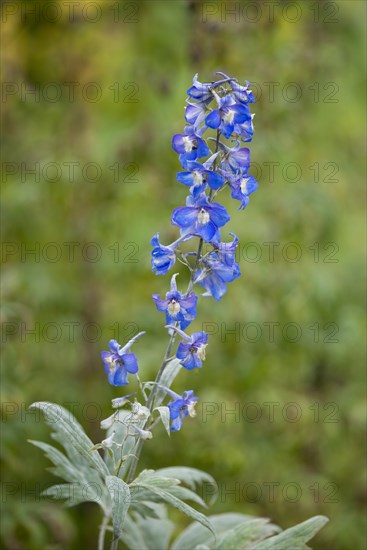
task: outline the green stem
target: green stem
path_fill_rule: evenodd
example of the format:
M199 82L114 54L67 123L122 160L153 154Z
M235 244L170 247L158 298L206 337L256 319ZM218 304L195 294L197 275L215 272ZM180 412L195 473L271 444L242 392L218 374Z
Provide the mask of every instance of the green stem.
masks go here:
M104 550L104 544L106 531L110 518L109 514L105 514L102 521L100 526L100 530L98 540L98 550Z

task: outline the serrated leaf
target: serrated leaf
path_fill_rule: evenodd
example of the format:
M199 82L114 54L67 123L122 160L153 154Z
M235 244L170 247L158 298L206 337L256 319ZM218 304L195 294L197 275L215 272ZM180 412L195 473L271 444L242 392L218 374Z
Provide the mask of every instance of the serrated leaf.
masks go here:
M170 415L169 408L166 406L159 406L154 409L158 411L163 424L168 435L169 436L171 435L170 428Z
M260 543L253 546L253 550L304 550L308 541L312 539L329 520L324 516L316 516L304 522L288 529L275 536L271 537Z
M198 546L207 544L208 538L208 532L200 523L194 522L187 527L177 538L172 545L172 550L186 550L189 548L195 548ZM243 514L231 513L225 513L221 514L207 516L214 528L217 536L218 537L228 530L246 521L256 519L252 516L247 516ZM208 546L211 548L215 548L212 541Z
M215 539L215 535L213 527L207 517L167 491L161 488L143 484L140 484L135 486L142 487L160 497L162 501L166 502L170 504L174 507L182 512L196 521L200 523L213 533Z
M46 443L39 441L32 440L28 440L28 442L44 451L45 455L57 468L49 468L49 471L52 471L53 474L67 481L72 482L80 480L80 474L79 470L74 467L67 457L56 448Z
M130 504L130 491L128 485L118 477L114 476L106 476L106 485L111 497L112 505L112 520L114 533L115 537L121 537L122 529Z
M83 466L95 469L102 477L109 474L108 468L98 453L90 451L93 444L73 415L68 411L59 405L53 403L43 402L36 402L31 405L30 409L38 409L42 411L46 422L54 431L53 437L59 441L64 447L72 463L75 461Z
M275 525L269 524L269 520L264 518L255 518L257 519L247 520L227 531L222 535L215 550L235 550L253 548L253 544L261 541L274 534L279 532L280 529Z
M52 486L45 490L41 495L51 497L57 500L65 500L64 505L67 507L71 507L79 504L83 502L94 502L98 504L106 511L105 499L103 497L103 490L102 483L98 488L93 484L84 484L75 482L77 483L60 484Z
M217 499L218 487L216 482L212 476L205 472L195 468L176 466L178 467L169 467L156 470L157 475L161 475L165 477L173 477L178 479L189 487L190 489L195 490L198 485L202 485L202 497L211 504Z

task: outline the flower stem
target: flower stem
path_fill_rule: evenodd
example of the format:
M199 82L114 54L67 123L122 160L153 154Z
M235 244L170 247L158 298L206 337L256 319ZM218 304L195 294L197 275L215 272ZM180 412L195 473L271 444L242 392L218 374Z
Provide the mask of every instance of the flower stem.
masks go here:
M110 518L109 514L105 514L101 523L100 528L98 540L98 550L104 550L104 544L106 531Z

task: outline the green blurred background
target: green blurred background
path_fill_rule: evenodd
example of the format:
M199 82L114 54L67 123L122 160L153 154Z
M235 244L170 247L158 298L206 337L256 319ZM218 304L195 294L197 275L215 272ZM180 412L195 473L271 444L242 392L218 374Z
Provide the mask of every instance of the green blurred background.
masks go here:
M269 517L284 528L316 514L326 514L332 521L315 540L316 549L365 549L364 388L364 353L365 331L363 302L364 248L364 142L360 123L364 113L364 2L218 2L180 1L105 2L57 2L3 2L2 98L3 126L2 196L3 200L2 356L2 441L3 483L2 547L9 549L55 549L94 548L101 513L93 504L70 510L38 498L38 492L54 482L42 454L25 440L48 438L49 431L25 408L35 400L55 401L72 409L91 437L100 441L99 421L110 413L109 400L124 393L107 384L99 356L112 336L124 343L136 329L148 331L136 346L143 379L154 377L167 341L162 317L155 309L150 294L167 291L169 277L159 278L150 272L150 238L157 230L166 244L178 236L170 221L170 211L185 200L186 189L174 181L180 163L170 144L172 135L183 130L185 93L197 71L201 81L210 81L217 70L252 81L257 97L252 159L260 187L244 213L222 194L232 216L229 228L240 236L242 278L233 283L221 303L202 299L193 329L207 328L212 334L203 370L179 375L174 389L192 389L200 396L197 421L187 421L182 431L168 439L163 432L145 446L141 465L157 468L178 463L208 470L219 482L220 497L211 512L234 510ZM179 514L177 520L183 527L187 520Z

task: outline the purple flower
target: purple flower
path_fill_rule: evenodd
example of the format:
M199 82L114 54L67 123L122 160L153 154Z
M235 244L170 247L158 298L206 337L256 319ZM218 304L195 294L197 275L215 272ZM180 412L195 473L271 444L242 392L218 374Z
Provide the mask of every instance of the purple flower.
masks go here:
M201 331L202 332L193 333L191 337L180 331L179 334L187 341L180 343L177 349L176 356L180 361L181 365L188 370L202 367L202 361L205 360L205 351L207 346L208 336L205 332Z
M255 102L255 97L253 93L249 88L250 83L246 80L246 86L241 85L236 82L232 81L231 85L233 92L234 97L235 96L236 100L246 105L249 103L251 103Z
M222 165L223 169L221 173L230 171L237 173L243 173L249 169L250 165L250 150L247 148L240 148L239 144L232 148L230 148L223 144L220 144L226 153L225 159L223 161Z
M181 396L172 391L168 392L176 399L168 403L169 412L171 421L172 421L170 430L173 432L178 431L181 429L184 418L188 416L193 417L196 415L195 408L196 403L198 400L198 398L194 396L193 390L189 390L184 392Z
M172 224L180 227L183 235L190 233L195 234L203 238L206 242L210 242L214 238L218 238L219 233L218 228L226 224L231 218L224 207L217 203L209 202L207 196L202 195L197 198L190 196L187 199L187 206L175 208L172 214Z
M192 290L188 295L183 295L177 290L176 281L177 274L173 274L171 281L171 286L170 290L166 295L166 299L163 301L157 293L152 296L158 311L165 312L166 314L166 323L169 324L179 323L180 328L184 330L194 319L196 315L196 307L198 298Z
M231 95L227 95L221 98L216 95L219 108L214 110L206 117L205 122L207 126L213 129L220 129L223 135L228 139L232 134L236 125L239 125L251 120L251 114L247 106L240 103L236 103Z
M194 128L186 125L184 134L177 134L172 137L172 146L175 152L179 154L180 161L183 167L187 168L187 161L191 161L207 156L210 152L208 147L204 140L197 135Z
M208 105L211 101L211 99L196 103L187 102L188 104L185 110L185 119L189 124L193 124L194 126L195 133L197 133L200 126L204 121L207 114L209 110Z
M134 374L138 372L138 363L136 355L133 353L127 353L132 345L144 332L140 332L123 347L115 340L110 340L109 345L110 351L102 351L101 356L104 366L105 373L108 375L108 381L111 385L118 386L128 385L127 373Z
M235 256L237 248L239 241L238 237L233 233L228 233L233 237L233 241L228 243L224 242L213 242L211 243L214 248L214 251L218 254L218 259L227 265L232 266L236 260Z
M213 83L202 83L198 81L198 73L193 78L193 85L187 91L188 96L196 100L205 101L212 98L212 94L211 90L213 87Z
M231 197L242 202L239 209L244 209L248 205L249 201L249 196L258 189L258 184L254 176L246 174L234 177L231 175L229 179L231 190Z
M221 300L227 289L227 283L231 282L240 276L240 269L238 264L234 261L231 263L222 260L217 252L212 252L202 259L204 267L197 272L194 282L199 284L207 290L202 296L212 296L217 301Z
M159 232L151 240L151 245L153 246L151 263L152 265L152 270L156 272L157 275L162 275L166 274L168 270L172 268L175 263L176 259L175 248L175 243L168 246L164 246L159 243Z
M166 274L169 269L175 264L176 258L176 249L178 245L182 242L192 237L189 234L181 237L171 244L167 246L161 245L159 241L159 232L151 240L151 245L153 246L151 263L152 265L152 270L156 272L157 275L162 275Z
M222 176L216 172L207 169L207 163L202 164L195 161L188 161L187 166L190 171L188 172L178 172L176 175L176 180L185 185L190 187L190 191L195 197L202 193L206 189L207 185L212 189L217 190L224 184L224 180Z

